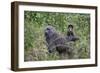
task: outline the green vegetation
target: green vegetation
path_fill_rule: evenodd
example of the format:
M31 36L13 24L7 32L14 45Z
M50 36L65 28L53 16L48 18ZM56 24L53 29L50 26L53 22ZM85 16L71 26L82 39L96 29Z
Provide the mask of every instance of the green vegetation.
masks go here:
M50 12L39 12L29 11L25 11L24 14L24 60L27 61L34 61L51 60L56 60L61 59L61 57L57 52L53 53L48 53L48 52L45 39L44 34L44 30L47 25L50 24L56 28L57 30L58 31L63 34L66 35L66 33L67 29L66 29L69 24L73 24L74 28L74 30L76 34L79 38L80 40L70 44L73 48L73 50L70 58L73 59L81 59L90 58L90 16L89 14L73 13L66 13Z

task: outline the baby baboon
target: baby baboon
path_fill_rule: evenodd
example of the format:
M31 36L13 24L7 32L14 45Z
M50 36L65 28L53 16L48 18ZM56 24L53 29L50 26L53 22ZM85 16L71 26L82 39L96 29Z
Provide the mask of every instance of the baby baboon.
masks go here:
M74 31L73 30L74 26L73 28L73 25L69 24L71 25L68 25L68 27L67 31L68 29L66 39L69 41L74 41L74 42L80 39L76 36L75 35Z

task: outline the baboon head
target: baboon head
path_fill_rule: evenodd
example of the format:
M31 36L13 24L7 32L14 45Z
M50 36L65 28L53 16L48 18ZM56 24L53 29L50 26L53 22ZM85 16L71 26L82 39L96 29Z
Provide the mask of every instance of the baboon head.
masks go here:
M50 37L54 34L56 33L56 29L52 26L47 26L45 29L45 35L46 37Z

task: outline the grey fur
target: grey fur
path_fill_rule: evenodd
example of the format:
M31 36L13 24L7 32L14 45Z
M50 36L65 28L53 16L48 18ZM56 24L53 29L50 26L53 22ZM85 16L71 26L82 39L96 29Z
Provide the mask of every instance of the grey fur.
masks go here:
M47 26L44 31L45 31L45 35L46 41L48 45L47 48L48 46L48 51L51 52L53 52L55 50L60 54L68 52L66 53L69 53L70 47L69 48L68 43L65 37L59 34L58 33L54 27L52 26Z

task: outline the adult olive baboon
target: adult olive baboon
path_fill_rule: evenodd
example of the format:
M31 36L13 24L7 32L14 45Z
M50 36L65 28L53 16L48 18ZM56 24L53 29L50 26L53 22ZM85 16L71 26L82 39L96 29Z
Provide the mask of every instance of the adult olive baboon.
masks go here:
M54 51L55 50L60 54L68 53L69 54L70 53L70 49L71 49L68 45L68 43L65 37L59 34L58 33L54 27L52 26L47 26L45 29L45 35L46 41L48 45L47 44L48 50L50 53Z

